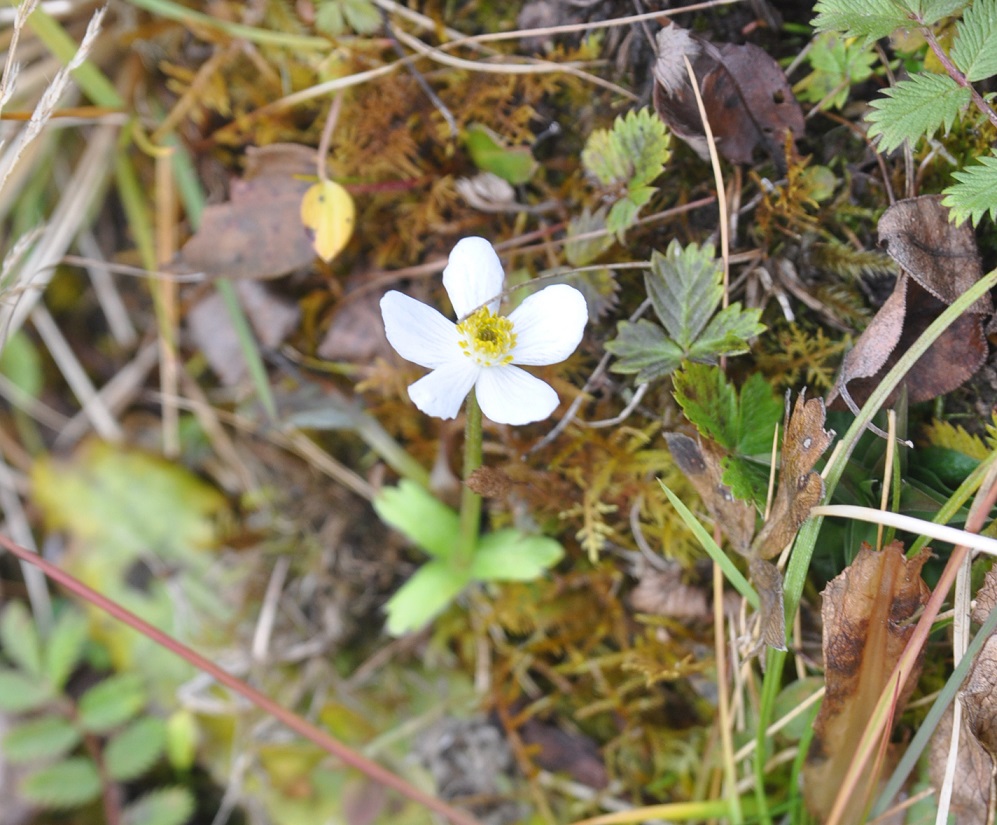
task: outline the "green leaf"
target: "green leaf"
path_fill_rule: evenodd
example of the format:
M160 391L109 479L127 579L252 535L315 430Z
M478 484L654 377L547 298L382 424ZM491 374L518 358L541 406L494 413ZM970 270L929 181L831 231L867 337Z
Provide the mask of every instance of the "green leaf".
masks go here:
M529 581L540 577L563 558L564 550L560 543L549 537L525 534L511 527L488 534L482 538L471 563L471 577L479 581Z
M88 622L85 616L73 607L66 607L60 614L45 645L44 656L44 673L50 684L57 690L62 690L71 674L80 662L89 634Z
M617 117L611 130L596 130L590 136L580 158L586 171L618 199L611 210L607 224L621 238L625 229L632 225L640 209L650 198L655 190L649 186L661 173L670 156L670 135L662 120L648 107L636 111L632 110L623 116Z
M891 0L819 0L814 7L817 17L810 22L817 32L833 31L841 33L848 37L864 38L866 42L872 41L888 36L895 30L910 24L910 17Z
M25 777L20 786L21 793L28 801L45 808L56 809L78 807L96 799L101 794L101 783L98 771L92 760L82 757L76 757L41 769Z
M997 73L997 0L975 0L967 8L962 18L956 25L956 34L950 56L969 81L974 82L985 79Z
M422 566L389 600L385 606L388 617L386 628L391 635L398 636L421 629L452 603L471 580L469 572L453 570L442 561L434 560Z
M378 8L369 0L340 0L345 18L350 27L359 34L371 34L381 29L384 21Z
M959 182L944 190L943 205L950 209L950 220L959 225L969 217L975 226L988 211L993 220L997 221L997 157L993 155L979 158L979 163L953 173L953 177Z
M480 170L494 174L514 185L528 182L532 177L538 165L528 147L508 147L502 138L486 127L480 124L471 124L466 130L465 143L472 160Z
M651 260L651 271L645 274L645 285L655 312L669 335L685 351L703 330L722 299L722 272L711 243L701 247L692 243L684 248L674 239L669 245L664 256L654 251Z
M198 736L198 726L194 714L186 708L180 708L171 714L166 723L166 748L167 758L171 767L177 771L188 771L193 765L197 754Z
M42 680L33 678L18 671L7 669L0 669L0 711L6 711L12 713L20 713L36 709L44 705L54 697L47 683Z
M746 455L757 455L770 456L775 428L783 416L784 408L783 400L775 396L770 385L760 373L753 373L742 386L739 395L737 452Z
M689 363L673 376L674 394L686 417L702 435L715 441L730 453L736 451L738 442L738 403L736 391L721 369L715 367Z
M929 25L944 18L953 16L971 0L919 0L918 7L918 16L925 25Z
M9 731L3 740L2 754L10 763L21 763L44 759L50 760L63 755L74 747L81 739L81 732L64 718L52 714L20 723Z
M134 721L109 740L104 751L105 766L111 779L123 782L136 779L148 770L163 754L166 742L166 725L160 718L149 716L145 716Z
M872 74L872 65L879 59L872 44L846 38L831 32L824 32L815 38L807 57L813 71L806 77L794 86L794 92L799 98L813 103L824 102L824 106L831 108L842 108L848 100L851 87L868 79Z
M868 133L870 138L880 136L878 149L883 152L891 151L907 141L912 144L922 137L933 134L940 126L947 131L956 117L971 101L970 89L961 87L949 76L929 73L918 73L907 80L903 80L884 92L885 96L874 100L869 104L873 109L865 118L871 124Z
M42 663L41 644L33 618L25 604L20 601L11 601L0 616L0 646L8 659L28 674L41 677L42 673Z
M80 699L78 707L80 721L86 730L99 733L106 732L124 723L136 715L144 706L146 699L145 691L139 676L133 673L122 673L110 677L100 682L85 692Z
M458 514L438 500L425 488L409 480L402 480L397 487L385 487L373 501L374 509L383 521L400 532L429 555L439 559L448 559L454 549L459 526Z
M42 360L36 347L29 337L23 331L19 330L5 340L0 356L0 373L7 377L13 385L30 397L36 399L41 392L45 381Z
M593 213L586 206L582 213L569 221L564 248L565 260L573 267L581 267L591 263L613 244L613 236L607 232L600 231L607 229L606 215L608 210L603 206ZM579 239L578 236L601 232L597 237Z
M678 345L667 337L661 327L642 318L635 323L624 321L618 322L618 336L604 344L607 350L619 359L612 364L611 371L624 374L636 373L636 384L645 383L659 379L673 372L681 365L684 353Z
M718 356L740 354L749 350L747 339L761 334L767 327L759 322L761 309L742 309L739 303L734 303L716 314L699 337L688 349L687 358L708 363L715 363Z
M151 792L131 803L124 809L123 825L184 825L190 821L196 811L196 801L188 789L181 787L158 789Z

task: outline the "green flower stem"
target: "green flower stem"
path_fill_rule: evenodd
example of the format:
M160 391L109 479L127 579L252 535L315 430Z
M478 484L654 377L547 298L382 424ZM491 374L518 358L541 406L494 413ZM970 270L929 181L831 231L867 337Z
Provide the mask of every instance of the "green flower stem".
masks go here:
M473 388L467 398L463 474L464 485L462 489L458 540L452 560L456 569L462 569L468 566L474 554L478 541L482 503L482 497L465 484L471 474L482 465L482 416Z

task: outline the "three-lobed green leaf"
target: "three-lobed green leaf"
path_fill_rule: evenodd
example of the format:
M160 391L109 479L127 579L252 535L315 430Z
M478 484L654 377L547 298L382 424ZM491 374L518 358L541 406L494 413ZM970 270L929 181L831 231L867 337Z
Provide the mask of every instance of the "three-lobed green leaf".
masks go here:
M671 374L686 360L714 362L722 355L730 355L747 351L747 339L761 333L765 327L759 321L760 311L755 309L744 310L737 303L717 312L723 294L722 273L711 245L707 244L701 248L694 244L684 247L673 240L664 254L652 253L651 271L645 275L646 289L661 325L642 319L636 322L619 322L617 339L607 342L606 349L619 358L611 368L615 373L636 374L636 383L646 383Z

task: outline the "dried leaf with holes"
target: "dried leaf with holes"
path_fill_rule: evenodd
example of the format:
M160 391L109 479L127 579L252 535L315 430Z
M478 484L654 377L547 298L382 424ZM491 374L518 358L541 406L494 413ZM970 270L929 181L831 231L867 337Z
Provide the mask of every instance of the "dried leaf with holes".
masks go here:
M814 726L815 732L804 770L803 792L809 809L818 818L826 817L835 801L875 707L916 625L912 619L926 603L931 592L919 574L931 554L926 550L907 560L901 542L892 542L878 552L864 543L852 564L828 584L823 593L823 642L826 694ZM864 823L863 814L878 781L876 773L865 772L850 797L841 823ZM894 719L898 718L917 682L921 664L920 658L896 700Z
M818 397L807 400L803 391L798 397L794 408L790 414L790 393L786 397L786 408L779 485L768 519L752 544L750 554L753 558L768 559L778 556L793 539L812 508L818 504L824 493L823 478L812 469L835 437L834 430L824 430L826 415L823 400Z
M828 398L828 405L846 406L856 414L883 377L940 313L983 275L974 235L969 223L956 227L948 221L948 209L941 204L941 196L930 195L901 201L890 207L879 221L880 242L901 268L895 289L849 352L845 355L837 381ZM892 404L906 385L909 401L926 401L956 389L975 374L986 358L987 348L983 320L993 312L990 296L982 297L951 325L915 364L885 403Z
M299 213L302 199L310 184L299 175L313 175L315 170L315 151L307 147L284 144L250 150L244 179L232 181L229 202L206 206L199 229L187 242L177 256L174 266L189 271L203 272L207 278L260 279L276 278L312 264L315 254L303 227Z
M751 164L756 147L760 147L773 158L780 170L786 169L785 149L787 133L801 137L805 128L803 114L782 69L764 50L752 44L713 44L672 23L657 34L657 58L653 71L655 81L653 97L656 111L673 132L691 146L702 159L708 159L707 143L698 106L689 80L684 58L688 58L698 82L703 104L719 153L733 162Z

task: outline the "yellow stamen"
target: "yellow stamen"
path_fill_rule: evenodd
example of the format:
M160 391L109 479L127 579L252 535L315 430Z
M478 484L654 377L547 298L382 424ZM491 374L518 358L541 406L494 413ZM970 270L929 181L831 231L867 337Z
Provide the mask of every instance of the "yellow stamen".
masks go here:
M512 351L516 343L516 335L513 331L513 324L509 319L491 312L487 307L483 307L458 324L459 345L463 353L482 366L491 366L506 365L512 362Z

